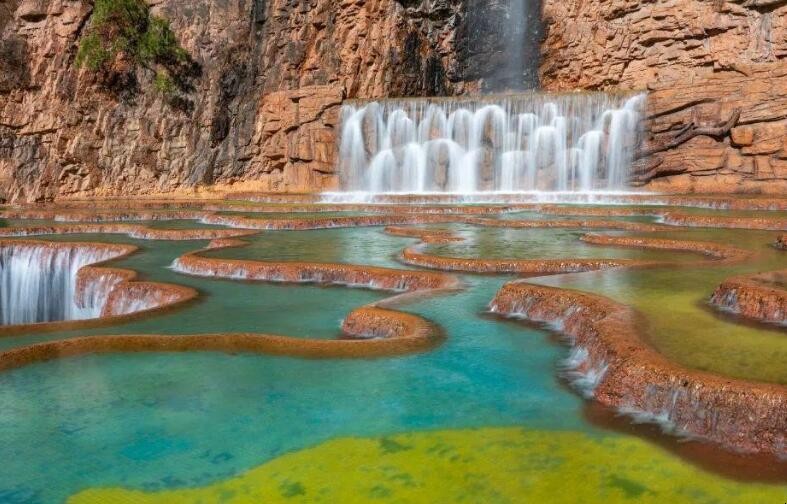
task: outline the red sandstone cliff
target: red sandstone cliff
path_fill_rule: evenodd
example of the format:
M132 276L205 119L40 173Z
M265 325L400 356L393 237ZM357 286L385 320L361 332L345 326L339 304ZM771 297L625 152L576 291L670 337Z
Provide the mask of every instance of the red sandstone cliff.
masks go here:
M545 40L542 46L541 81L548 90L588 89L646 89L650 91L647 141L639 165L639 182L657 190L677 191L762 192L778 193L787 191L787 0L568 0L544 0Z

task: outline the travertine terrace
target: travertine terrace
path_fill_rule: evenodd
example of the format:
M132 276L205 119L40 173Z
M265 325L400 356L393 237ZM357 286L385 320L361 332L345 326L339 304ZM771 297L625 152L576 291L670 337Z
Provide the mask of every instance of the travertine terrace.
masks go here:
M145 240L210 240L204 249L187 252L173 262L174 271L196 276L258 282L309 283L365 288L393 292L392 298L351 310L342 323L343 339L315 340L276 335L247 333L167 335L84 336L14 348L1 354L4 370L35 362L90 353L157 351L238 351L325 358L378 356L428 351L449 336L428 320L394 309L425 296L443 296L468 287L448 272L514 274L531 277L607 269L670 268L669 260L617 259L519 259L450 257L427 251L430 246L461 244L465 239L442 226L468 226L475 229L550 230L578 230L580 241L596 246L686 252L707 256L682 264L714 268L743 262L753 253L725 243L657 238L648 236L694 225L708 228L783 229L782 220L766 217L695 216L681 213L673 207L629 208L594 208L531 204L489 205L485 207L410 206L405 214L393 207L356 205L349 208L360 215L313 217L314 212L342 210L340 205L294 207L290 218L265 218L265 212L283 207L255 204L243 210L258 216L225 214L233 205L211 202L190 210L177 210L177 204L152 202L124 210L87 212L82 204L72 204L61 208L12 210L6 216L16 218L50 218L63 223L50 226L20 225L0 229L4 236L40 236L71 233L108 235L118 233ZM572 346L589 352L573 371L585 375L598 373L590 394L601 403L625 412L636 411L656 418L664 415L679 433L702 437L731 449L783 455L778 408L743 423L739 415L753 407L758 411L787 399L783 386L730 381L709 373L696 372L671 363L647 345L634 311L602 297L519 282L507 283L489 304L495 313L555 324L571 338ZM387 234L420 241L401 250L401 260L406 264L438 271L394 269L350 264L234 259L215 256L216 251L248 247L248 239L263 230L302 232L311 229L384 226ZM200 295L190 287L135 280L136 272L93 263L78 270L77 297L85 302L99 284L109 288L96 320L46 323L47 330L109 325L140 313L175 307ZM774 284L782 277L776 272L726 279L709 298L711 303L744 316L770 322L784 322L784 290ZM229 225L229 229L166 229L119 221L179 220ZM753 199L751 204L723 199L678 202L710 207L761 208L762 202ZM135 247L53 242L46 246L109 248L114 259L134 253ZM525 211L568 216L559 220L500 219L492 216ZM685 401L700 401L704 408L666 405L677 386L686 391ZM36 329L40 324L3 327L3 334L19 334ZM660 399L641 389L643 383L659 383L664 390ZM620 221L629 215L651 216L660 223ZM712 407L718 420L711 427L701 418ZM6 247L49 242L4 241ZM783 208L781 200L770 200L768 207ZM311 213L299 218L297 211Z
M781 503L787 493L787 23L787 0L0 0L0 461L0 504L411 503L475 502L616 504Z

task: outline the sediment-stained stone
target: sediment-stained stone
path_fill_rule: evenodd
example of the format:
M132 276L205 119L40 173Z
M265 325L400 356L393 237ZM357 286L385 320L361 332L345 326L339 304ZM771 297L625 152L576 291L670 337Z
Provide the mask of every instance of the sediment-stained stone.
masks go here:
M643 321L637 311L602 296L565 289L535 285L519 281L506 283L492 301L489 308L495 313L550 324L569 338L571 346L581 351L583 358L574 364L574 371L583 378L583 392L606 406L634 415L641 415L660 422L675 432L710 440L735 451L769 453L782 458L787 452L787 387L735 379L687 368L669 361L649 346L642 336Z
M782 270L758 274L738 276L727 279L718 286L712 296L710 302L717 307L723 310L728 310L748 318L765 322L787 325L787 270Z

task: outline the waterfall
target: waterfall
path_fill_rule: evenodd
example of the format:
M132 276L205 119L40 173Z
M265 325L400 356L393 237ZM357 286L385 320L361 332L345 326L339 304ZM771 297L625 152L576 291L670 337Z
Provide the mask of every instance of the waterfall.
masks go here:
M109 272L105 271L100 268L95 268L90 276L79 275L76 287L76 294L75 303L82 311L87 316L79 318L91 318L106 314L106 306L110 296L117 286L125 280L124 276L115 272Z
M554 95L538 93L455 98L399 99L366 102L350 101L343 106L339 144L339 166L342 192L379 194L447 194L557 192L580 193L625 191L637 139L644 95L585 93Z
M19 244L4 244L0 246L0 320L2 325L85 319L99 316L106 297L106 289L101 289L105 295L99 296L94 293L77 300L77 276L80 269L85 265L102 261L118 254L114 250L85 247L64 247L19 242Z

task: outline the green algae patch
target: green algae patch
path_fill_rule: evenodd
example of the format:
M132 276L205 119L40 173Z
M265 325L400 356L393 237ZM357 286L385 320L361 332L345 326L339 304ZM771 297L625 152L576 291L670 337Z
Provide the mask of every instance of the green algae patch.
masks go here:
M522 502L645 503L737 503L784 502L787 487L735 482L704 472L639 439L619 436L597 437L577 432L530 431L517 428L485 428L476 430L460 430L414 433L376 438L342 438L329 441L314 447L282 456L236 477L204 487L151 493L117 488L99 488L82 491L69 499L69 504L120 503L316 503L419 502L518 503Z

